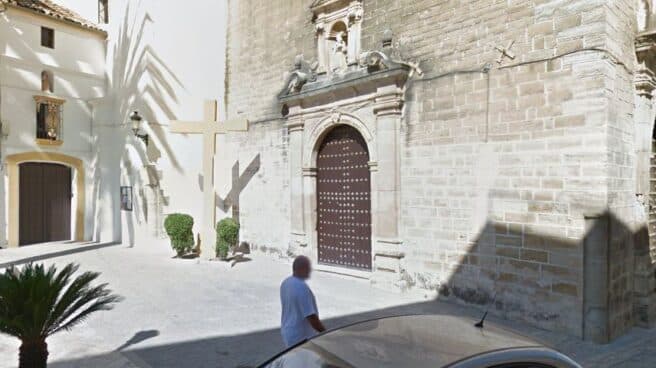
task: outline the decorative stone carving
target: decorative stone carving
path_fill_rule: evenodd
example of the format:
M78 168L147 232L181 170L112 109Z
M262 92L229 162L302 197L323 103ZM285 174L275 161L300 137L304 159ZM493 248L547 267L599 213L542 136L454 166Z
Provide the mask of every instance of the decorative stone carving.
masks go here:
M348 15L349 23L349 25L353 24L362 20L364 13L363 9L361 8L357 8L351 10Z
M638 0L636 16L637 16L637 23L638 31L640 32L644 31L649 27L651 19L651 11L652 13L651 4L651 0Z
M399 58L398 51L393 46L393 35L391 30L386 30L383 35L382 42L383 49L380 51L369 51L362 54L359 59L359 63L361 67L366 67L369 72L379 71L396 67L406 67L411 70L411 74L415 73L420 76L424 74L418 65L418 64L411 62L398 59Z
M648 30L637 35L635 42L636 55L638 66L634 78L635 85L637 93L641 96L652 97L652 92L656 87L656 80L654 72L656 69L656 30Z
M341 113L337 111L333 111L333 112L331 115L331 120L333 124L337 124L340 122L342 114Z
M365 84L389 83L375 80L379 78L391 79L400 78L404 81L416 75L420 76L423 74L418 64L401 59L398 49L393 46L393 36L390 30L383 33L382 42L382 49L370 51L360 54L355 64L346 65L345 53L345 47L350 47L348 41L343 39L341 33L337 37L337 42L333 48L335 59L331 63L339 63L339 66L331 70L335 74L320 73L320 64L316 62L311 64L305 61L302 55L297 56L295 62L295 68L291 73L287 80L284 88L278 96L279 100L283 103L312 91L328 92L333 88L337 87L336 81L339 81L339 90L344 91L349 86L356 86L360 89L366 88Z
M656 89L656 77L653 71L646 67L645 64L640 64L635 72L634 81L636 92L640 96L646 97L650 100L652 98L654 89Z
M297 55L294 64L294 68L287 80L286 85L280 95L287 95L300 92L302 88L307 82L316 80L316 70L318 66L317 62L310 63L306 62L302 54L301 55Z
M348 63L348 46L344 38L344 32L339 31L335 36L335 42L333 46L332 54L331 59L331 70L334 72L343 72L346 70Z
M318 73L338 74L343 73L348 65L356 64L360 50L361 26L364 14L361 0L330 0L313 2L310 8L313 13L316 33L318 61L319 65Z
M506 57L512 60L516 59L515 58L515 54L511 51L511 49L514 44L514 40L510 40L507 45L506 47L498 46L495 47L496 49L500 54L498 59L497 60L497 64L501 64Z

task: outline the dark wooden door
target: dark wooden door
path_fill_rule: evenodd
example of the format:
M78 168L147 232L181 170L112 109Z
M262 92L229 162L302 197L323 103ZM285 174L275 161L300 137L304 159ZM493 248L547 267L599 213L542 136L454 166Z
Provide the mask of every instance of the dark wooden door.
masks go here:
M20 175L19 184L19 241L21 245L66 240L71 240L71 182L72 178L71 169L64 165L44 163L24 163L19 166Z
M317 161L318 259L319 263L363 270L371 270L372 259L371 250L371 191L368 150L364 140L357 130L349 126L339 126L327 134L319 149Z

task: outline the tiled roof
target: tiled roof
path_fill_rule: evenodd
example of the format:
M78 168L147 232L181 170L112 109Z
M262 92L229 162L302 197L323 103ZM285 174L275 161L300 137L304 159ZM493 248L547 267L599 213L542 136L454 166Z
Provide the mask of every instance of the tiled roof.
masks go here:
M84 18L77 13L50 0L0 0L0 4L12 6L27 9L54 19L61 20L87 29L104 32L104 30L95 23Z

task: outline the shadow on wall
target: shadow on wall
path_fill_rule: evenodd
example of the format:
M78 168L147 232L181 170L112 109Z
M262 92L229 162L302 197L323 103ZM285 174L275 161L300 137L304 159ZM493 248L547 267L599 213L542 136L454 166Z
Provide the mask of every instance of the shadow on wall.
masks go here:
M157 163L164 155L176 171L182 171L181 165L169 143L163 125L154 123L143 126L150 139L147 146L140 140L136 138L127 123L131 112L137 109L144 117L146 122L154 122L158 116L164 116L170 121L178 118L171 107L179 102L175 89L183 87L181 82L156 52L144 39L148 27L153 21L149 14L132 8L128 2L113 50L113 67L108 90L112 91L112 119L118 124L114 132L107 133L113 138L104 143L109 146L101 152L97 149L96 156L105 156L103 161L109 165L116 165L111 172L121 173L125 184L135 187L134 193L140 195L143 200L134 199L133 204L143 203L139 212L127 213L126 219L130 244L134 244L135 232L135 221L145 221L148 225L157 228L161 227L159 215L152 213L146 218L149 208L158 209L163 203L165 198L160 188L161 172L157 170ZM113 199L112 206L118 206L117 189L120 183L113 185L103 185L104 190L113 192L98 194ZM144 192L138 189L147 187L152 191L150 198L145 198ZM95 176L96 186L101 180L101 175L98 171ZM152 206L142 201L158 201Z
M231 171L231 186L229 191L223 199L217 192L215 195L215 202L218 209L224 213L226 213L231 209L232 211L231 216L235 221L240 222L239 211L239 203L240 195L255 175L259 170L261 165L260 154L257 154L251 161L244 171L245 172L241 173L238 159L233 165ZM203 176L199 174L198 181L200 190L203 191Z
M641 309L653 317L653 313L645 310L643 294L654 295L654 263L649 261L650 279L649 286L636 282L640 276L635 266L637 249L642 246L636 242L647 230L642 228L634 232L609 212L585 219L585 233L582 240L535 232L527 225L510 223L488 222L465 256L461 256L454 268L447 259L437 268L448 270L445 283L441 283L431 274L417 274L410 277L419 287L438 291L438 299L470 304L485 308L489 305L492 313L510 320L520 320L545 329L562 332L598 343L606 343L625 333L634 326L643 324L635 311Z

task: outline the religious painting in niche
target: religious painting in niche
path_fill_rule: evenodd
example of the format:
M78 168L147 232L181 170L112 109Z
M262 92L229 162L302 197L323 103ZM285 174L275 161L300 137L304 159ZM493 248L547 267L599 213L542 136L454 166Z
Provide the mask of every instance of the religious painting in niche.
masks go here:
M132 187L130 186L121 186L120 190L121 210L124 211L132 211L133 209L133 198Z
M36 136L37 140L61 141L63 130L63 105L65 101L60 99L43 96L35 96L36 106Z

